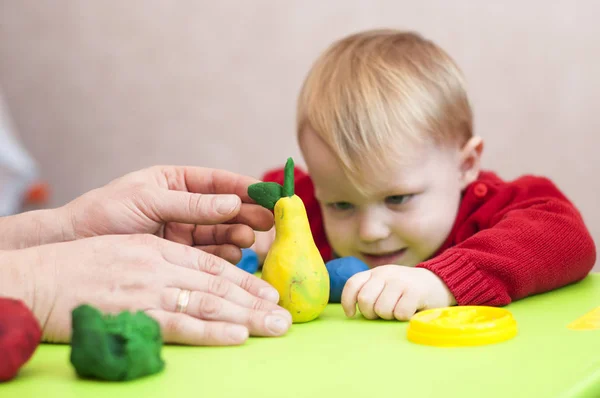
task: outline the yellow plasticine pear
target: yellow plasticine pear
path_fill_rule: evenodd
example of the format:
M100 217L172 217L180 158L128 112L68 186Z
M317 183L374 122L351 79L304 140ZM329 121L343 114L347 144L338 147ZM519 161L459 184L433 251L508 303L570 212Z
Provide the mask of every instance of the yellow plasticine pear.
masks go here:
M279 305L288 310L292 316L293 323L299 323L311 321L319 316L328 303L330 285L329 276L322 257L314 241L303 202L294 192L294 164L292 158L288 158L285 168L284 186L270 182L253 184L248 190L249 195L259 204L274 211L276 236L263 264L262 278L278 290L280 297Z

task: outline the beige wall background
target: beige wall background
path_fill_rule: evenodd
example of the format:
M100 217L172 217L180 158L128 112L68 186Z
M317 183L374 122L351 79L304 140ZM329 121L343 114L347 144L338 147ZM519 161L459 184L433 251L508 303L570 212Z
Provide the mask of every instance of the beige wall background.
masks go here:
M600 123L597 110L600 103L600 4L593 1L543 0L486 2L476 0L382 1L371 0L289 1L261 0L245 1L140 0L134 1L0 0L0 84L22 141L38 161L54 192L52 205L60 205L83 193L131 170L159 163L186 164L225 168L257 176L267 168L281 164L290 155L302 164L294 137L294 108L296 93L313 59L335 39L358 30L376 27L392 27L416 30L441 44L460 63L467 77L475 113L476 131L486 139L484 166L509 179L527 172L551 176L580 209L598 243L600 239L600 211L598 205L600 158Z

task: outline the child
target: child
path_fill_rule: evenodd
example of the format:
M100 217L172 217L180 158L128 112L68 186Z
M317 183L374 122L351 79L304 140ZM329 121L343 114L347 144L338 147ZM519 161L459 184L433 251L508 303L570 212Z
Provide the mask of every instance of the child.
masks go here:
M419 310L455 305L479 305L502 306L524 297L556 289L584 278L593 267L596 257L595 245L577 209L547 178L525 176L513 181L502 181L494 172L479 170L484 141L472 132L472 114L461 73L451 58L436 45L416 34L391 30L377 30L354 34L335 43L316 61L304 83L297 105L297 137L309 173L296 168L296 194L304 200L315 241L325 261L335 257L354 256L364 261L372 269L357 274L348 280L342 295L342 305L347 316L355 315L356 305L366 318L408 320ZM256 250L264 256L273 238L273 232L257 235ZM283 183L283 169L267 172L262 180Z

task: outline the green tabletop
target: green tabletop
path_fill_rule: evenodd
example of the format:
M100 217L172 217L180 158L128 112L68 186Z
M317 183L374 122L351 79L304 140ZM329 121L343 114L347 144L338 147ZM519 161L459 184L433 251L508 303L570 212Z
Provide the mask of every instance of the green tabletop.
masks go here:
M463 348L440 348L416 345L405 339L407 323L392 321L366 321L359 315L351 319L345 318L340 305L330 305L318 320L305 324L294 325L286 336L281 338L253 338L241 347L196 347L168 346L164 347L165 372L131 382L113 383L77 379L69 362L69 347L65 345L42 345L16 379L0 386L0 397L145 397L262 397L288 398L293 397L368 397L499 397L506 398L529 397L600 397L600 330L573 330L566 328L569 323L600 306L600 274L592 274L582 282L550 293L529 298L508 306L519 324L519 335L512 340L494 345Z

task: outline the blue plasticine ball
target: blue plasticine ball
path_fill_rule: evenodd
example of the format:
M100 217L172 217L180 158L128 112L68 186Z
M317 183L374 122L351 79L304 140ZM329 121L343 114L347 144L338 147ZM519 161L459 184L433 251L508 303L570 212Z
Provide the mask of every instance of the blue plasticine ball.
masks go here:
M362 261L354 257L342 257L330 261L325 264L328 271L330 279L330 294L329 303L340 303L343 289L348 279L358 272L369 270L369 267Z
M251 249L242 249L242 256L241 260L237 263L237 267L238 267L252 274L256 273L258 269L259 264L258 263L258 257L256 253Z

